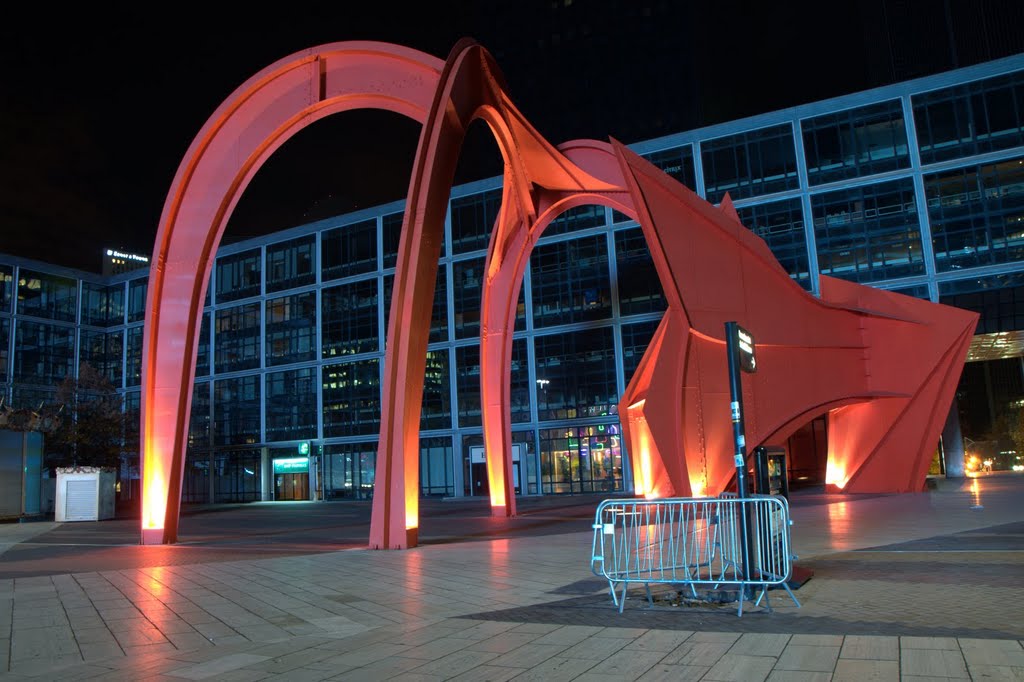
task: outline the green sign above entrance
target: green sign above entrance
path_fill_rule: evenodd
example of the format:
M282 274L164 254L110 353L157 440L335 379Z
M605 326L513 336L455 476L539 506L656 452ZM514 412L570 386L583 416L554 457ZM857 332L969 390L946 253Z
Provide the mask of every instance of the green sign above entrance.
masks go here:
M308 457L296 457L294 458L282 458L273 460L273 469L275 474L286 473L301 473L308 472Z

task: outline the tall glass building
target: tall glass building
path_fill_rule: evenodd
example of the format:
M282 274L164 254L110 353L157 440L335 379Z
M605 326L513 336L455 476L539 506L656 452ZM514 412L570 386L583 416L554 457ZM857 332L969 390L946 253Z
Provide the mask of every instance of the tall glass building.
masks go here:
M968 68L634 144L632 149L713 203L730 194L744 223L763 238L791 277L813 295L823 274L981 312L978 332L958 395L961 411L969 417L986 410L990 421L1021 403L1023 390L992 390L993 378L1020 388L1024 326L1024 54ZM372 494L381 408L381 375L403 206L396 202L220 247L209 285L197 362L183 496L186 503L308 498L365 498ZM666 303L639 226L608 208L588 206L569 211L549 227L533 252L523 284L512 352L512 415L517 487L522 495L631 490L628 454L621 441L617 404L660 319ZM16 408L54 400L55 386L86 362L102 371L123 395L126 418L124 484L137 477L142 338L148 269L104 277L0 254L0 393ZM480 303L487 242L501 201L500 177L455 187L450 201L436 290L421 417L420 465L422 494L459 497L485 495L479 380Z

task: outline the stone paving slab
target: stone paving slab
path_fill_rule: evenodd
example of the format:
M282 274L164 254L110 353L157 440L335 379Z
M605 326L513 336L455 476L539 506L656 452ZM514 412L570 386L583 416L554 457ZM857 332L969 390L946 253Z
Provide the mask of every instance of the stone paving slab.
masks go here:
M1023 485L899 497L881 496L793 510L805 553L798 562L815 573L797 592L800 608L777 590L770 593L773 610L749 605L738 618L734 604L683 606L670 586L657 586L653 607L635 590L620 614L609 598L607 583L589 573L590 533L583 532L428 545L399 552L357 550L19 577L0 580L0 675L6 679L258 680L262 679L557 680L709 680L1024 679L1024 616L1024 553L1016 548L1016 523L1024 523ZM963 533L982 539L957 550ZM969 511L982 496L984 512Z

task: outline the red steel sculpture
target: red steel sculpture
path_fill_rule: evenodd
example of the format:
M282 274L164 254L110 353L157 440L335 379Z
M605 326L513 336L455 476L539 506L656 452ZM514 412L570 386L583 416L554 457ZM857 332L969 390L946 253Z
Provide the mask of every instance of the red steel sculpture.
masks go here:
M492 129L505 163L503 200L488 249L481 316L481 392L492 514L514 516L509 386L516 301L531 250L546 226L565 211L583 204L608 205L636 219L642 227L670 305L620 405L638 495L650 496L715 494L727 488L733 473L723 321L738 320L758 339L759 372L744 386L749 445L778 441L815 416L830 412L829 481L848 491L920 491L978 316L964 311L823 277L820 301L793 284L762 241L741 225L727 198L718 210L619 144L586 140L551 146L511 103L492 57L472 40L458 42L445 62L408 48L377 42L343 42L316 47L279 60L244 83L213 114L189 148L173 182L160 221L149 282L143 352L142 403L143 544L176 542L186 443L202 309L214 256L231 212L252 177L273 151L302 128L330 114L363 107L398 112L422 123L400 240L385 357L380 435L369 545L379 549L403 549L418 544L419 428L427 343L444 219L460 148L470 123L480 118Z

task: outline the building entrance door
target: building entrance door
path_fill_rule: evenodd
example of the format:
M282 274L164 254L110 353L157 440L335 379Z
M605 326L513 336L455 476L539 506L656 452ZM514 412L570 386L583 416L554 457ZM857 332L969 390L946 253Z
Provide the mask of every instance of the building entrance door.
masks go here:
M274 500L279 501L309 500L309 457L293 457L291 458L279 458L273 460L274 482Z
M309 500L309 475L307 471L302 473L281 473L275 475L275 500L282 501Z

